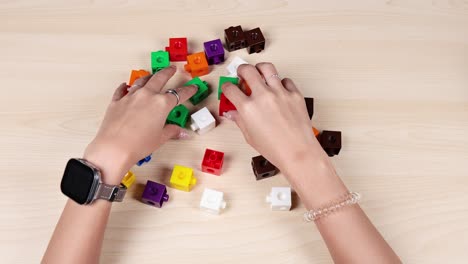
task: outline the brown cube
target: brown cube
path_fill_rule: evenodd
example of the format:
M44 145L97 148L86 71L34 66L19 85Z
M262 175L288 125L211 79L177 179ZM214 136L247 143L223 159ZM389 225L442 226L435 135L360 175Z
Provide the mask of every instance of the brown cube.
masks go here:
M228 51L232 51L247 47L246 46L246 42L244 34L241 25L233 27L232 26L224 30L225 32L224 37L225 35L225 40L226 48Z
M328 131L324 130L319 136L319 141L322 147L327 154L331 157L335 155L338 155L341 149L342 143L341 136L341 132L339 131Z
M277 174L280 171L276 167L262 156L261 155L259 156L253 157L251 162L252 168L257 180L259 180L271 177Z
M265 39L260 29L261 28L257 28L244 32L246 44L247 46L247 50L249 54L254 53L258 53L265 49Z
M305 101L308 113L310 119L312 119L314 111L314 100L313 98L305 97Z

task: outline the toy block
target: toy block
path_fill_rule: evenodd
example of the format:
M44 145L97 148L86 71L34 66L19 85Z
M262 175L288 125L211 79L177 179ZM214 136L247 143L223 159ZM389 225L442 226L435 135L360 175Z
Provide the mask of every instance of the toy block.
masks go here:
M289 187L272 187L272 189L270 193L266 198L266 202L270 203L271 209L274 211L288 211L290 210L292 205L291 194L291 188Z
M140 160L136 163L137 166L141 166L145 163L147 163L151 160L152 156L152 154L151 154L146 157Z
M207 188L205 188L200 203L200 208L205 211L214 214L218 214L222 211L221 210L226 208L226 203L223 198L223 192L222 192Z
M251 162L252 168L257 180L259 180L271 177L277 174L280 171L276 167L262 156L261 155L259 156L253 157Z
M220 39L217 39L206 42L204 42L204 48L206 57L209 65L218 64L224 62L225 58L224 48Z
M315 137L318 138L318 137L320 133L320 131L314 127L312 127L313 132Z
M132 86L135 81L140 78L150 75L150 72L149 72L145 70L139 69L141 70L132 70L131 73L128 85L131 86Z
M216 121L214 117L211 114L207 107L205 107L191 115L191 126L190 124L191 129L201 135L216 127Z
M222 93L221 96L219 106L219 116L223 116L224 113L229 111L236 110L237 110L235 106L228 100L226 96Z
M241 26L239 25L237 26L232 26L224 30L224 34L226 47L228 51L232 51L244 48L246 47L246 42L245 38L244 33Z
M185 61L187 57L188 51L187 38L169 38L169 47L165 47L165 51L169 52L169 55L170 61Z
M122 185L129 189L131 185L135 182L136 178L133 172L130 171L129 170L123 178L121 182Z
M184 65L184 69L191 74L192 78L199 76L205 75L209 73L209 68L207 60L204 52L199 52L187 56L187 64Z
M327 154L331 157L335 155L338 155L341 149L341 132L339 131L328 131L324 130L319 136L319 141L322 147Z
M189 192L193 187L196 184L197 180L194 176L193 173L193 169L186 167L178 165L175 165L170 179L170 183L173 188L184 191Z
M150 205L156 207L161 208L164 202L166 202L169 200L169 196L167 193L167 189L165 185L155 182L148 180L145 187L144 191L142 195L142 202Z
M237 70L240 65L244 64L248 64L246 61L241 58L237 56L230 62L230 63L226 68L229 74L229 76L236 77L237 77Z
M199 103L208 97L209 93L209 89L208 84L206 81L202 81L200 78L196 77L184 84L184 86L192 85L196 85L198 88L197 92L189 99L192 104L195 105Z
M170 112L166 120L166 124L174 124L184 128L188 119L189 113L189 111L184 105L180 104L173 108Z
M245 80L241 80L240 83L240 88L244 93L245 94L248 96L250 96L252 93L252 91L250 87L246 81Z
M202 169L203 172L210 173L218 176L221 174L224 158L224 153L222 152L217 151L209 149L206 149L204 157L201 165Z
M310 119L312 119L314 112L314 98L304 97L307 110L308 114Z
M219 101L221 96L222 90L221 88L224 83L229 82L235 85L239 85L239 79L236 77L232 77L220 76L219 80L218 91L218 99Z
M261 28L257 28L244 32L246 45L247 45L247 50L249 54L254 53L258 53L265 49L265 39L260 29Z
M161 51L151 52L151 62L152 72L153 74L167 67L169 67L170 64L169 59L169 53L165 51L163 51L159 50Z

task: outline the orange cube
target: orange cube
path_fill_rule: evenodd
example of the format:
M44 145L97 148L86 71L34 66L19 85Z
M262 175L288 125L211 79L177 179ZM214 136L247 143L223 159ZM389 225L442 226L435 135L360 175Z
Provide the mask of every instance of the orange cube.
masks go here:
M245 94L248 96L250 96L252 92L251 89L245 80L241 80L240 85L241 89L244 93Z
M207 60L204 52L199 52L187 56L187 64L184 65L184 69L191 74L192 78L208 74L209 72L209 68Z
M149 72L145 70L132 70L131 73L128 85L131 86L132 86L135 81L136 80L142 77L144 77L150 75L150 72Z
M316 136L314 137L318 137L319 133L320 133L319 130L314 127L312 127L314 135Z

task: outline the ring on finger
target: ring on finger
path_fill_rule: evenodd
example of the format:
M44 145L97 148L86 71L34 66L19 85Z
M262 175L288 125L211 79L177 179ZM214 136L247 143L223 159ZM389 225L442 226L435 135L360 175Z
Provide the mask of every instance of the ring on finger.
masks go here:
M176 106L179 105L180 99L180 97L178 93L175 89L169 89L164 93L169 93L175 96L177 101L176 104Z

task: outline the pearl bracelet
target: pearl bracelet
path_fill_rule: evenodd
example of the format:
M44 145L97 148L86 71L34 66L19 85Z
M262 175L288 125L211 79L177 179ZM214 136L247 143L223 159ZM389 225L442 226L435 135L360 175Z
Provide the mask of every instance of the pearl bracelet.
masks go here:
M335 212L341 208L350 205L356 204L361 199L361 195L359 193L355 192L350 192L346 194L346 195L336 202L333 202L321 208L317 209L313 209L309 211L304 213L304 220L307 222L315 221L320 218L328 215L331 213Z

